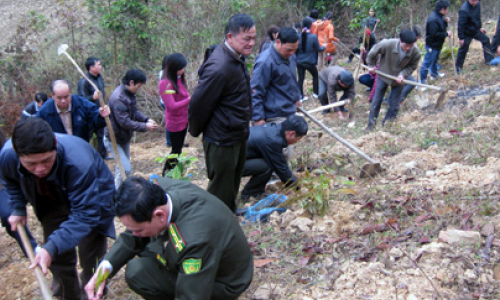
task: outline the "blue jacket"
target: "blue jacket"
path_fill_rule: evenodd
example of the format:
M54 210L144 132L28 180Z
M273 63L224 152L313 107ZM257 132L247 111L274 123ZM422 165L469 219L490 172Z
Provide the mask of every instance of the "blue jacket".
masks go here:
M303 34L299 34L299 45L296 54L297 60L297 64L305 64L316 65L318 60L318 52L322 52L325 51L325 47L320 47L317 36L313 34L308 32L307 34L306 45L305 51L303 51L302 47L302 40Z
M73 135L81 138L88 142L90 138L90 133L92 129L98 129L106 126L105 119L100 116L98 106L84 98L76 95L72 95L71 105L72 125ZM53 98L51 98L40 108L36 116L45 120L50 124L54 132L67 134L62 121L56 109Z
M45 200L37 199L36 184L37 178L26 170L20 163L18 155L14 152L10 139L5 145L0 153L0 178L10 196L10 204L13 210L12 215L21 216L26 216L26 206L29 202L40 220L45 215L49 216L54 206L62 203L62 207L57 207L58 212L68 209L68 219L62 222L58 229L51 234L43 247L54 257L55 254L64 253L76 247L85 236L95 229L101 234L114 238L115 234L113 218L112 199L115 189L113 176L99 154L86 142L79 138L62 134L56 134L57 142L57 155L52 172L46 177L48 185L54 187L51 191L56 198L57 204L49 203Z
M286 158L282 150L288 146L287 142L285 138L285 133L282 128L281 124L272 123L268 123L262 126L254 126L250 128L250 134L247 145L247 152L246 159L262 158L266 163L278 176L282 182L291 185L295 183L297 179L293 174L288 166Z
M253 114L252 119L254 121L278 117L286 117L296 112L296 103L301 97L301 93L298 86L296 74L296 58L294 54L288 59L284 59L276 50L274 46L261 53L256 61L250 83L252 91Z

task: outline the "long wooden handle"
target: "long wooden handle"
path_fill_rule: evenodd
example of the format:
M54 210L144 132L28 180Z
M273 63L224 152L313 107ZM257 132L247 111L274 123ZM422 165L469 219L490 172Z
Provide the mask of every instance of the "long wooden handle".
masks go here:
M354 77L357 81L359 78L359 72L361 68L362 59L360 58L363 56L364 52L365 51L360 49L360 57L358 65L355 71L355 75ZM360 48L364 49L365 48L366 34L366 25L363 31L363 38L362 47Z
M372 164L378 163L353 145L348 142L341 137L326 126L320 121L311 115L301 107L298 107L298 110L301 112L324 130L333 137L354 152Z
M108 116L106 116L105 119L106 125L108 129L113 148L115 160L119 167L120 172L121 176L125 181L126 175L122 164L118 150L115 136L114 131ZM98 92L99 96L99 101L102 108L105 104L102 94L98 88L86 75L70 55L65 51L63 52L72 63L76 67L79 72L94 88Z
M44 300L52 300L52 293L49 287L45 277L42 272L39 266L35 266L34 272L38 282ZM32 264L35 260L35 254L32 247L24 227L21 223L17 223L16 227L18 232L20 236L25 250Z
M444 91L444 89L440 87L430 85L419 83L415 81L412 81L404 79L403 82L403 83L412 85L417 86L425 87L438 91ZM385 73L378 70L375 70L375 73L382 76L392 80L397 80L397 77ZM361 64L362 67L366 69L370 69L368 66Z
M350 101L348 100L342 100L344 101L334 102L334 103L319 107L308 111L308 113L312 113L320 111L331 108L345 105L350 103Z

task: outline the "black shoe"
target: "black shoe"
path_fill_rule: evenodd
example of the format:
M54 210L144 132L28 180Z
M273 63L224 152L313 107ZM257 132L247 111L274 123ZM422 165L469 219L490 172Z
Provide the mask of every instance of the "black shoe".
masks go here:
M375 126L373 125L369 125L365 128L365 132L374 132L375 130Z

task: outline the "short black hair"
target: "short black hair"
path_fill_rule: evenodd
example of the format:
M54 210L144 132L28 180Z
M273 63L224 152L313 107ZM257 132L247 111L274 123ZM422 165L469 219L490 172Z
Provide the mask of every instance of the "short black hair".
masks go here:
M146 180L140 177L132 176L124 181L114 195L114 208L115 214L119 217L130 215L133 220L138 223L151 221L154 210L159 206L167 204L167 197L165 192L161 187Z
M55 80L51 83L50 88L52 94L54 91L54 87L62 83L67 85L70 90L71 90L71 85L69 81L64 79L57 79L59 80Z
M292 43L296 43L299 39L299 37L297 32L294 28L290 27L281 27L277 37L278 40L280 40L282 44Z
M231 34L236 35L238 34L242 31L246 31L250 29L255 26L255 21L249 16L245 14L240 13L232 16L226 25L225 32L225 34L226 38L228 33L233 33Z
M324 20L329 20L333 19L333 15L334 16L332 12L331 13L330 11L326 13L323 19Z
M316 19L318 19L319 13L320 12L316 9L312 9L310 12L310 17Z
M289 131L295 131L297 137L305 136L307 134L308 130L308 125L306 121L302 116L295 115L291 115L286 118L286 120L281 123L282 125L282 129L284 132Z
M406 44L412 44L416 42L417 38L415 33L410 29L403 29L400 34L400 41Z
M440 0L436 3L435 7L435 11L438 12L440 12L443 8L445 9L449 7L450 6L450 2L446 0Z
M142 83L146 83L147 79L147 78L143 71L142 71L138 69L132 69L128 70L122 80L122 83L127 86L130 85L130 81L134 80L134 84Z
M35 95L35 100L36 102L40 102L44 103L48 98L47 94L43 93L45 92L40 92Z
M12 136L12 144L15 151L19 156L23 155L43 153L49 152L56 149L56 140L52 128L46 121L40 118L29 118L16 123Z
M87 70L88 71L89 71L91 66L94 66L96 62L100 61L101 60L95 57L92 56L88 58L87 59L85 62L85 66Z

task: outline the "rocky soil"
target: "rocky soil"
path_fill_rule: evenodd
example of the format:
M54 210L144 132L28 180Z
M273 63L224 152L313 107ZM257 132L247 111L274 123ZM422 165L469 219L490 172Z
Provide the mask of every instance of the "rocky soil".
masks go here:
M319 113L314 114L335 131L382 164L386 172L372 179L359 179L359 173L364 161L310 123L310 135L296 146L292 165L305 181L299 194L288 196L295 200L282 215L273 214L266 223L241 222L253 252L256 266L252 285L240 299L355 299L378 300L396 299L415 300L438 299L500 299L500 208L498 204L500 176L500 115L499 68L483 65L480 45L474 41L467 59L464 78L459 81L453 78L450 59L441 61L446 78L435 83L450 89L443 109L433 109L438 93L432 92L421 94L417 91L402 105L398 121L369 133L364 131L369 110L368 95L361 86L357 87L356 117L347 121L340 121L334 112L324 116ZM0 299L40 299L35 279L16 243L0 229ZM153 173L160 173L161 165L152 161L167 151L162 133L139 134L131 149L135 174L146 177ZM207 183L202 147L199 139L189 138L185 153L200 159L190 170L194 183L204 187ZM108 299L140 299L126 287L120 272L112 281ZM324 216L313 215L301 206L312 201L312 194L321 194L330 207ZM41 243L41 231L31 213L30 227ZM327 177L327 192L314 183ZM303 103L307 110L320 104L312 100ZM124 228L116 221L118 232ZM344 65L353 71L354 65ZM344 64L345 58L340 57L340 64ZM380 116L386 114L384 105Z

